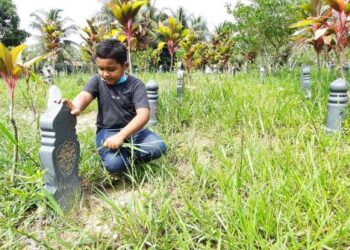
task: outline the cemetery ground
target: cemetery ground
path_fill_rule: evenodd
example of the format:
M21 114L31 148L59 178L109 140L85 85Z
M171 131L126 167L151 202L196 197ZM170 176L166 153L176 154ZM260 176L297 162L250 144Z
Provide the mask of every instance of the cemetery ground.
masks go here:
M264 84L260 84L258 72L246 74L240 73L235 76L223 74L193 74L191 83L186 82L183 100L178 100L176 96L176 74L143 74L139 76L145 83L152 78L160 85L158 117L158 125L153 129L163 137L168 147L168 155L149 164L134 167L124 176L111 177L102 169L94 144L96 105L95 101L78 119L78 135L81 147L80 172L84 190L83 197L78 207L65 215L42 191L43 177L38 156L40 141L31 103L38 113L43 112L46 106L45 85L37 81L31 82L28 90L24 80L20 81L16 93L15 116L18 125L21 151L16 184L10 182L13 146L2 129L0 136L0 249L18 248L37 249L53 248L82 249L127 248L176 249L345 249L350 247L350 201L349 197L350 177L350 149L349 120L345 121L342 134L326 135L325 130L328 86L335 77L326 71L318 76L312 71L312 98L306 101L300 90L300 76L298 70L291 72L282 71L267 77ZM57 77L56 82L65 97L72 98L81 90L89 75L79 75ZM0 108L1 121L11 132L11 127L7 116L6 91L2 85L0 95L3 104Z

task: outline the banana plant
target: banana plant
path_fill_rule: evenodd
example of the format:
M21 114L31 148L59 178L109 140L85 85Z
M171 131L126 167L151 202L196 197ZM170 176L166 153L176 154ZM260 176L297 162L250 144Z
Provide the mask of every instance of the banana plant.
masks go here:
M18 142L18 132L16 122L14 116L14 94L18 79L19 79L22 74L28 74L30 65L42 59L46 56L39 56L25 63L21 63L21 57L22 51L28 46L22 44L10 50L0 42L0 74L7 88L9 99L9 112L10 120L13 130L15 142L14 146L13 155L13 162L11 176L11 182L15 182L16 168L18 160L18 149L19 151Z
M182 24L176 18L172 17L171 17L167 19L167 25L165 25L161 22L159 22L158 27L159 28L155 30L159 34L159 38L164 45L166 43L168 51L170 55L171 59L171 63L170 70L174 69L173 68L174 56L179 48L181 42L186 36L189 31L188 29L184 29Z
M148 0L113 0L106 5L111 10L119 25L119 28L123 31L123 35L127 41L128 57L128 61L130 69L130 73L132 74L131 53L131 47L137 42L133 35L138 31L139 25L137 18L136 18L141 8L149 2Z

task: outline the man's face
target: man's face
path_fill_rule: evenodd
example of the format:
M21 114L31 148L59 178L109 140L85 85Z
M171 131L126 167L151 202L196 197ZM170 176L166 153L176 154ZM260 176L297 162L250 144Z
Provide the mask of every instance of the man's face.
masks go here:
M114 85L124 74L124 72L127 68L127 62L123 65L122 65L118 63L113 59L105 59L97 57L96 60L96 64L98 68L99 75L104 79L106 83L110 85Z

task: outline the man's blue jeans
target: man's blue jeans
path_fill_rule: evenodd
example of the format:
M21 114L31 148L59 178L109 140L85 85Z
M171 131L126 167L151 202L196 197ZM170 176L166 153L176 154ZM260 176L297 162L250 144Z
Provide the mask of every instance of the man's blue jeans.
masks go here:
M103 165L109 173L116 173L124 171L131 164L130 160L135 160L135 162L148 162L154 159L160 158L166 151L166 146L163 140L156 134L149 130L144 128L129 138L127 142L132 143L137 148L133 150L129 148L121 146L118 150L110 150L101 146L106 139L114 135L120 131L120 129L100 129L96 135L96 145L98 149L98 152L101 157ZM135 159L131 159L132 156Z

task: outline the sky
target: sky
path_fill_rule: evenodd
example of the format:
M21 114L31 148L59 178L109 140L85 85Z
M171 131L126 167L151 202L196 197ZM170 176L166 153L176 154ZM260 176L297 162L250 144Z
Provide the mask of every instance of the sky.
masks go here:
M21 19L20 27L33 35L33 31L28 24L33 20L29 15L39 9L48 10L54 8L63 9L62 16L71 18L75 24L81 27L86 26L86 22L85 20L90 18L99 11L102 5L101 1L97 0L13 0L13 2L17 8L17 13ZM196 16L202 16L207 22L209 30L212 30L219 24L225 20L232 20L232 17L226 13L225 3L229 2L234 4L235 0L216 0L215 2L211 1L196 0L152 0L152 4L155 1L155 7L159 9L168 8L175 10L180 6L184 8L188 14L193 14ZM78 35L70 39L80 42L81 40ZM33 43L32 38L26 43Z

